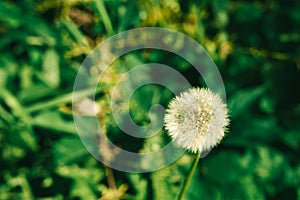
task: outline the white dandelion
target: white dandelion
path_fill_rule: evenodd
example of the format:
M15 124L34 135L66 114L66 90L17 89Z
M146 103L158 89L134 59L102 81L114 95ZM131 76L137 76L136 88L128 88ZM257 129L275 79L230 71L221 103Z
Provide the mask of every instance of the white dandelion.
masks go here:
M212 92L208 89L192 88L176 97L171 101L165 115L164 121L166 129L173 140L180 146L189 150L194 153L199 153L210 149L218 144L224 136L226 128L229 123L228 116L228 111L226 105L222 101L220 97Z

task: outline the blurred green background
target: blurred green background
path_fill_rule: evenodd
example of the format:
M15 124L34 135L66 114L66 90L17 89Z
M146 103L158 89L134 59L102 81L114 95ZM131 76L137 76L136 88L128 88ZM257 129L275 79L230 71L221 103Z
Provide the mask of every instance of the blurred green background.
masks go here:
M94 0L35 0L12 1L0 0L0 132L0 199L38 199L43 200L58 199L93 199L110 200L125 199L148 200L175 199L192 160L192 155L188 153L180 158L177 162L163 169L154 172L141 174L127 173L113 170L103 165L89 154L80 141L73 123L71 106L72 88L78 68L86 56L97 44L116 33L138 27L155 26L168 28L182 32L198 41L207 51L217 65L222 75L226 89L231 121L229 131L221 144L201 160L187 193L186 199L256 199L300 199L300 83L300 1L281 1L259 0L255 1L201 0L190 1L178 0ZM163 130L159 137L140 140L130 138L120 131L114 122L109 107L109 93L118 79L130 66L150 62L158 62L173 66L188 78L193 86L204 86L202 78L194 75L193 67L183 60L165 52L142 50L125 56L114 63L103 82L103 86L99 91L95 104L99 107L99 121L109 138L121 147L137 152L151 151L159 145L163 146L169 139ZM141 125L149 123L148 109L154 102L166 106L173 96L169 91L162 87L154 86L146 86L139 89L131 99L130 110L136 123Z

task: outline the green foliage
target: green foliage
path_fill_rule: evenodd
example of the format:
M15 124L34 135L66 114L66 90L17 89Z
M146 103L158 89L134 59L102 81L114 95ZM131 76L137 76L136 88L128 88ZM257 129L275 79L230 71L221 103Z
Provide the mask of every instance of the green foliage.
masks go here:
M185 33L199 42L208 52L219 68L226 88L228 106L230 110L231 124L227 135L220 145L206 157L201 159L187 192L186 199L300 199L300 127L299 123L300 115L299 93L300 67L300 10L299 3L295 1L233 1L225 0L199 1L167 0L103 1L81 0L66 1L26 0L22 1L4 0L0 2L0 150L0 199L38 199L42 200L81 199L134 199L139 200L158 199L176 199L182 183L188 172L192 156L188 153L170 166L151 173L136 174L114 171L100 163L88 152L77 135L71 112L81 112L71 108L73 85L78 68L85 57L97 44L116 33L138 27L157 26L169 28ZM138 152L150 152L162 147L170 141L163 130L155 137L139 140L126 136L115 124L109 107L110 99L109 94L119 77L134 66L151 62L162 63L173 67L185 76L193 86L204 86L203 78L195 74L192 66L181 58L166 52L143 50L133 52L118 59L110 68L98 89L96 102L100 107L99 121L110 139L116 144L128 150ZM134 121L140 125L146 125L154 121L158 123L163 118L148 111L153 104L160 104L166 106L174 95L165 87L148 85L140 88L133 95L129 104L131 114ZM86 90L78 94L83 96L94 92ZM158 157L152 162L158 164L164 159ZM142 74L137 78L148 78L149 74ZM145 161L145 168L149 167L149 163ZM123 93L129 92L124 88Z

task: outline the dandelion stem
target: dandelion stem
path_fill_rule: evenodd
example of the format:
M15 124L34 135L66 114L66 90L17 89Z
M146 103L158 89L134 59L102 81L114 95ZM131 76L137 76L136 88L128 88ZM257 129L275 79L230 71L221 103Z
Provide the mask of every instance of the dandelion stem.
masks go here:
M200 159L201 154L202 153L198 152L195 157L194 161L189 171L189 173L184 183L179 195L178 200L183 200L186 190L187 192L188 186L192 178L193 174L194 173Z

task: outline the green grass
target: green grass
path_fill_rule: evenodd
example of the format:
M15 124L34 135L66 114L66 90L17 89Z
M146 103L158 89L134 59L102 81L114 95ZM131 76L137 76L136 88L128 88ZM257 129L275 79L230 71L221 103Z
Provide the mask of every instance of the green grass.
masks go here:
M64 1L28 0L24 1L2 0L0 4L0 186L0 199L38 199L42 200L79 199L123 199L175 199L191 165L193 156L188 153L171 165L158 171L141 174L126 173L110 169L99 162L86 150L78 136L72 117L72 89L79 66L90 51L103 40L119 32L139 27L152 26L164 27L182 32L198 41L207 51L219 68L225 85L231 121L229 131L221 144L200 161L186 193L187 199L300 199L300 123L299 83L300 77L300 37L299 33L300 19L300 6L296 1L258 1L252 2L221 0L204 1L162 0L131 1L127 0L113 1L92 0L76 1ZM173 67L185 76L193 86L205 86L203 79L195 74L193 67L180 58L165 52L157 51L139 50L120 58L112 64L106 78L101 79L102 83L97 92L96 102L101 108L99 121L109 138L117 145L128 150L138 152L147 152L165 144L170 140L164 130L160 137L137 140L125 135L115 124L109 107L111 90L120 76L134 65L152 62L162 63ZM144 125L150 122L148 111L151 105L158 103L166 106L173 96L168 89L155 85L140 88L132 97L130 107L132 118L137 124ZM77 94L85 96L92 93L88 90Z

